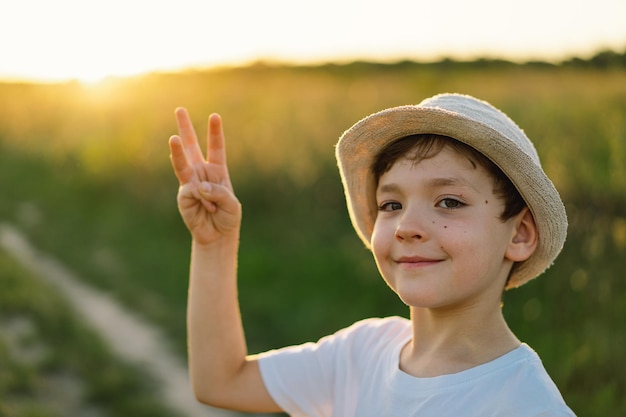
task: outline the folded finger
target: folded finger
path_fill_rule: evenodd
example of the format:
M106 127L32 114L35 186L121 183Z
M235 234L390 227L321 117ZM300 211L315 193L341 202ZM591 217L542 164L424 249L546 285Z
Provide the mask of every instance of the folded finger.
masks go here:
M216 183L202 182L198 188L199 193L204 200L213 204L216 208L218 207L226 212L233 213L239 211L239 203L231 190L224 186Z

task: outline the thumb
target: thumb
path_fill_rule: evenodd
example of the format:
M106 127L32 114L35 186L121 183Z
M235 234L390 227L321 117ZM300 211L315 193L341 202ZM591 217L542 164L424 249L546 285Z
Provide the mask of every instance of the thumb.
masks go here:
M231 190L227 187L223 185L204 181L198 186L198 191L203 200L203 204L212 212L219 209L229 213L236 214L241 210L239 202Z

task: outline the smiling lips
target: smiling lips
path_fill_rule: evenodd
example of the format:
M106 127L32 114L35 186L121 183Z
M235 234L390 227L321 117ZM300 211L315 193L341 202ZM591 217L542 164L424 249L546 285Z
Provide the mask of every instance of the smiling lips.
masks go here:
M438 259L427 258L416 256L404 256L399 258L394 261L400 266L410 268L423 267L433 265L442 261Z

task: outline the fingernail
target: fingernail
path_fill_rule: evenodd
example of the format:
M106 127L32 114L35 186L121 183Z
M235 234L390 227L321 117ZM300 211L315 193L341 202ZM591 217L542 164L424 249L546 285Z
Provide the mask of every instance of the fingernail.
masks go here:
M202 191L209 192L210 192L212 187L210 183L208 182L203 182L202 181L201 186Z

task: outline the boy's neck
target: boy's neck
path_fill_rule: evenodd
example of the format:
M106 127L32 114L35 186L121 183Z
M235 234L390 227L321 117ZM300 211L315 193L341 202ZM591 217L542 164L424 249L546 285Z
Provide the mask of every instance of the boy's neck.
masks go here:
M470 314L455 312L442 312L429 309L411 308L411 319L413 327L413 339L403 348L400 358L400 368L408 374L419 377L431 377L460 372L493 360L517 348L521 343L509 328L505 321L500 308L485 311L475 311Z

